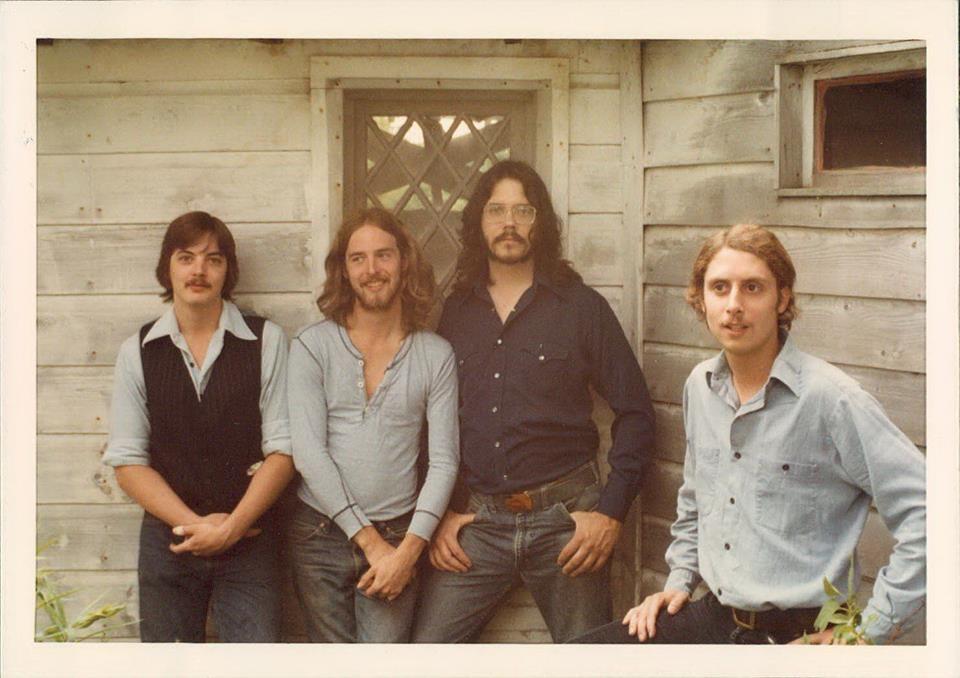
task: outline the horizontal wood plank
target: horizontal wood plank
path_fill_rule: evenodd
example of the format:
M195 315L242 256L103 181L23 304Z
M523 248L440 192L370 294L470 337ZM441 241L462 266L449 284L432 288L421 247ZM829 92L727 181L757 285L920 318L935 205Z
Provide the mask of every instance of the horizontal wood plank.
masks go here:
M575 214L570 217L568 232L568 246L572 262L587 284L592 285L624 285L624 273L623 221L621 214Z
M920 374L865 368L839 364L839 368L858 381L862 387L879 401L892 421L917 445L925 445L925 377ZM715 356L718 351L706 349L664 344L645 343L644 348L644 369L652 398L656 401L677 404L681 403L683 385L691 370L701 361Z
M925 309L922 303L910 301L805 295L799 293L796 300L801 314L790 333L801 349L829 361L850 365L916 372L924 372L925 350ZM644 340L710 348L717 346L717 342L683 298L684 288L647 285L644 294Z
M644 100L649 101L736 93L769 89L773 88L773 65L781 56L808 51L834 49L850 45L865 44L871 41L832 40L810 41L725 40L650 40L643 42L642 65Z
M733 95L646 103L643 111L644 155L646 167L753 161L772 161L775 142L774 99L770 91Z
M778 198L775 190L776 184L775 169L773 163L742 163L729 165L705 165L652 168L645 172L644 205L644 220L647 225L663 224L723 226L744 222L775 226L807 226L825 228L907 229L925 227L925 201L918 197L816 197Z
M256 152L252 153L142 154L47 156L38 157L38 224L140 224L167 223L178 215L191 210L205 210L228 222L259 222L307 221L306 192L310 163L309 152Z
M114 363L121 343L144 324L166 312L167 306L157 297L152 295L90 296L71 296L40 296L37 301L38 361L40 365L110 365ZM292 293L288 294L255 294L237 295L236 302L240 309L268 317L280 326L291 337L297 329L321 317L309 293Z
M109 504L131 503L131 499L125 495L116 482L113 469L100 461L107 445L107 437L103 435L48 435L42 434L37 436L37 500L39 504L58 503Z
M572 89L570 93L570 144L621 144L620 95L618 89Z
M38 100L38 154L233 151L254 151L309 150L309 95L306 90L301 94L254 94L250 93L181 95L162 93L136 96L84 97L43 97Z
M57 570L71 569L84 570L127 570L136 569L137 565L139 530L143 512L138 505L38 505L37 510L37 545L53 542L43 553L45 566Z
M622 164L619 146L591 146L577 145L570 148L569 175L569 212L574 213L586 213L597 212L618 213L623 211L623 205L621 184L622 174Z
M925 300L925 232L918 229L861 230L803 229L779 226L773 230L790 254L798 273L795 289L798 293L913 300ZM719 229L710 227L650 226L644 229L644 279L647 284L684 286L688 283L696 256L705 239Z
M113 384L113 369L109 367L37 367L37 421L38 433L106 433L108 415Z
M37 293L42 294L159 293L161 289L154 273L167 224L156 225L46 226L37 229ZM240 275L236 292L310 292L310 267L315 257L311 251L310 223L297 222L276 224L238 224L229 226L236 240Z

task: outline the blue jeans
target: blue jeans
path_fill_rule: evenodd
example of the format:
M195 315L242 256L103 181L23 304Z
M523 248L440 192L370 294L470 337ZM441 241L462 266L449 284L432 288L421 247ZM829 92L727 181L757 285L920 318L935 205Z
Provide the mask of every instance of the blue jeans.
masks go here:
M419 581L416 576L393 602L368 597L355 587L369 565L363 553L330 518L300 501L293 513L288 530L288 545L295 589L303 611L307 633L311 642L328 642L351 643L355 642L396 643L408 642L411 628ZM405 535L411 518L410 514L391 520L373 523L380 535L393 546L397 546Z
M169 550L169 544L179 540L165 523L146 512L141 526L138 574L140 607L140 637L143 642L204 642L208 609L211 605L219 640L226 642L280 642L280 584L277 553L277 535L265 525L261 535L242 539L225 553L211 557L201 557L190 554L175 554Z
M528 588L545 620L553 641L562 642L611 620L611 603L608 574L609 564L596 572L572 578L563 574L556 561L561 550L573 536L575 527L570 511L587 511L595 509L599 496L599 482L594 482L568 501L526 513L514 513L479 503L476 497L471 497L469 512L476 513L475 520L460 531L459 543L472 562L472 567L464 573L442 571L431 568L425 577L413 637L414 642L433 643L467 642L475 639L495 613L499 604L511 589L522 583Z

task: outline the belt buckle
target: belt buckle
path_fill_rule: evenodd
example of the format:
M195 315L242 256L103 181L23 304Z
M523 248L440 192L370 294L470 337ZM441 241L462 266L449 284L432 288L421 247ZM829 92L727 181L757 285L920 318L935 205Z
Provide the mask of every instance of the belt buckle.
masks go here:
M510 495L504 500L504 505L507 510L516 513L532 511L534 507L532 498L525 492L518 492Z
M735 623L740 628L748 630L756 630L756 611L746 611L748 616L748 621L745 622L740 620L738 616L738 612L737 608L731 608L732 616Z

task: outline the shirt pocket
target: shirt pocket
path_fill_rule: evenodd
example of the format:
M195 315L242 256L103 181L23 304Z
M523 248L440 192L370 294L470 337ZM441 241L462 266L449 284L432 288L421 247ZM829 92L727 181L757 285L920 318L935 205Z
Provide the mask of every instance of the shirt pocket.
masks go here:
M718 474L719 454L719 448L694 445L695 459L694 487L696 495L696 504L698 513L702 516L710 515L714 507L716 496L716 486Z
M817 464L798 462L794 460L761 459L758 467L755 504L757 523L778 533L797 536L810 533L818 529L818 513L820 490L820 470Z
M566 385L569 368L569 350L564 346L550 342L542 342L521 348L520 355L520 368L525 381L525 387L539 395L550 397L560 397Z

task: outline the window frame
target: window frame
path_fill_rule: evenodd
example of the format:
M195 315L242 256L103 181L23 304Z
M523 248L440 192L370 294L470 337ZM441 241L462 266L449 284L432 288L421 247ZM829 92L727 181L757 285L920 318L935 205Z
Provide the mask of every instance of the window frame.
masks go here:
M841 49L788 55L775 65L776 112L778 141L776 158L777 194L781 197L825 196L834 195L926 195L926 168L869 168L820 171L818 167L819 120L817 114L817 81L921 71L926 71L926 55L923 41L902 41L852 47Z

